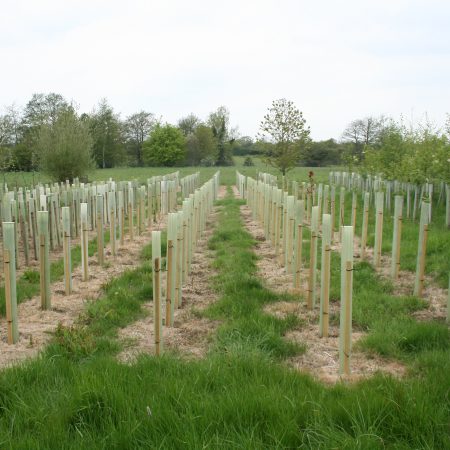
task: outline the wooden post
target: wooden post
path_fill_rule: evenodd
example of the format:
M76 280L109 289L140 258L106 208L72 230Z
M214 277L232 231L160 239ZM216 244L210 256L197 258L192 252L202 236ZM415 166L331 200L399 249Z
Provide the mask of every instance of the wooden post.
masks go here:
M162 352L163 345L162 332L162 321L161 298L161 285L160 281L161 259L161 231L152 231L152 266L153 280L154 324L154 332L155 354L159 356Z
M104 208L103 195L98 193L96 204L96 215L97 237L97 251L98 263L101 267L104 263L104 215L103 206Z
M116 255L116 205L115 192L111 192L109 198L110 223L110 241L111 253L114 258Z
M303 230L304 208L304 200L296 200L296 216L297 232L295 238L295 254L294 263L295 267L294 274L294 289L298 292L300 292L301 286L301 278L302 256Z
M88 266L88 226L87 207L87 203L80 203L81 235L81 243L80 241L81 246L82 264L83 281L88 281L89 277Z
M343 233L341 256L341 299L340 322L339 349L340 368L339 371L341 375L349 375L350 371L352 343L352 295L353 273L353 227L349 226L344 226L342 231Z
M37 219L35 209L35 204L34 200L31 199L29 203L30 209L30 227L32 231L32 238L34 255L34 259L37 261L39 258L38 242L37 231Z
M130 239L132 242L134 238L133 225L133 205L134 201L133 196L133 190L130 186L129 189L128 194L128 210L129 230Z
M64 266L65 292L66 295L70 295L72 291L72 278L71 263L70 228L70 224L71 216L70 207L66 206L62 208L62 215L63 237Z
M362 226L361 241L361 260L365 259L365 254L367 243L368 226L369 216L369 211L370 193L365 191L364 195L363 216Z
M15 235L15 261L16 269L19 269L20 264L19 263L19 223L18 210L17 203L13 198L11 201L11 207L13 214L12 222L13 221L15 225L14 227L15 231L14 237Z
M334 240L335 222L335 186L333 185L331 186L330 195L330 205L331 225L331 242L335 241Z
M176 297L176 272L177 252L178 248L177 241L178 213L168 213L167 240L167 257L166 302L166 325L169 326L173 325L174 309L178 299Z
M280 252L280 240L281 220L283 207L281 202L282 196L282 191L278 189L277 192L277 217L275 235L275 252L276 256L278 256Z
M310 261L309 274L308 289L307 306L310 310L315 307L316 293L316 279L317 257L317 249L318 227L318 209L317 205L312 207L311 222L311 228L310 251Z
M391 277L397 280L400 266L400 252L401 236L402 226L403 204L403 196L399 195L395 195L394 219L394 223L393 236L392 247L391 270Z
M321 337L328 337L329 323L329 303L330 281L331 257L331 214L323 214L322 229L322 246L321 269L321 281L320 304L319 335Z
M374 256L373 263L375 267L379 267L381 263L382 243L383 224L384 206L384 197L383 192L376 192L375 197L376 216L375 225L375 235Z
M351 225L355 230L356 228L356 221L357 203L357 195L355 191L353 191L352 196L352 208Z
M118 200L119 198L119 232L120 246L124 246L125 221L124 195L123 190L120 190L118 194L119 195Z
M19 340L19 336L17 314L17 293L16 289L15 238L15 226L14 222L3 222L2 224L4 253L3 256L4 269L5 287L5 299L7 326L7 334L8 344L14 344Z
M25 265L29 267L29 238L27 222L26 217L25 204L23 198L23 194L21 194L19 198L19 204L18 202L19 212L19 218L20 228L23 246L25 259Z
M183 272L183 254L184 250L183 231L184 230L183 223L183 211L178 211L177 224L177 274L176 278L177 294L177 307L180 308L182 307L182 294Z
M48 223L49 225L48 211L38 211L37 214L38 229L39 241L40 255L39 259L40 263L40 285L41 307L42 309L46 310L51 308L50 274L49 247L49 234Z
M293 256L294 234L295 210L295 200L294 196L287 196L287 210L286 221L287 219L286 228L287 235L286 238L286 244L285 265L287 273L293 273Z
M416 271L415 283L414 290L414 295L419 297L423 296L422 295L424 284L425 262L428 230L429 218L429 212L430 204L426 202L422 202L419 233L418 252L417 256Z
M342 242L342 227L344 226L345 222L345 187L341 187L340 192L339 201L340 199L339 212L339 241Z

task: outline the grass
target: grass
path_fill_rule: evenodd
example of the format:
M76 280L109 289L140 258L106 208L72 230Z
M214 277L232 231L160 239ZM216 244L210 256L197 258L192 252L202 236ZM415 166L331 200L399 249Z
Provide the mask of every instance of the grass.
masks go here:
M161 357L143 356L132 366L119 363L114 357L121 347L115 338L118 329L143 315L141 306L151 295L151 268L148 264L151 248L144 248L142 265L107 284L101 299L91 303L79 324L72 328L59 327L52 345L38 358L0 373L0 444L1 448L66 449L207 448L258 449L262 448L371 449L450 448L449 427L450 353L444 333L424 323L410 328L398 350L404 354L411 373L403 380L380 375L350 386L343 384L327 387L279 363L288 355L301 350L287 347L281 343L283 332L293 324L289 320L273 321L262 312L263 306L281 298L263 287L256 274L252 238L243 230L239 215L240 201L228 198L221 202L223 209L220 222L210 242L218 272L214 285L221 296L206 313L223 321L207 359L187 361L169 353ZM359 326L371 331L382 316L403 317L421 305L414 299L395 302L390 285L381 281L367 263L355 270L355 284L362 294L355 298L355 315ZM336 277L336 264L334 260L332 276Z
M201 184L210 179L217 170L221 170L221 183L230 185L235 183L235 171L238 170L245 175L249 175L255 177L259 171L271 173L279 175L280 172L262 162L259 158L253 157L254 167L247 167L243 165L245 157L234 157L235 166L225 167L177 167L173 168L161 167L129 167L105 169L97 169L91 173L89 179L93 181L103 181L108 180L111 176L115 181L136 179L143 184L151 176L163 175L178 170L181 177L200 171ZM34 185L38 183L49 183L51 180L46 176L38 172L3 172L3 181L7 183L10 188L28 185ZM292 180L307 181L309 170L313 170L315 174L315 180L322 182L327 182L328 178L328 174L331 169L327 167L316 168L296 167L292 171L288 172L287 179Z
M17 280L17 302L18 304L27 300L40 293L40 275L38 270L27 269ZM55 261L50 264L50 283L63 279L64 275L64 260L63 257ZM80 245L76 245L71 250L71 254L72 270L81 264L81 249ZM5 295L5 286L0 286L0 315L5 316L6 312ZM88 243L88 255L93 256L97 251L97 241L95 237ZM104 231L104 242L105 244L109 242L109 231Z
M433 215L428 234L426 263L425 270L442 288L447 288L450 270L450 246L449 231L445 224L445 203L437 204L437 195L433 207ZM404 209L403 217L400 259L401 269L415 272L416 268L419 232L419 215L415 222L406 218L406 209ZM391 214L385 210L383 224L382 252L391 256L393 233L393 206ZM374 247L375 225L375 209L372 203L369 212L368 246ZM361 196L358 193L358 199L356 227L355 233L361 236L363 211ZM347 193L345 199L345 223L349 225L351 218L352 193ZM339 196L337 191L336 198L336 227L338 226L339 206Z
M239 208L242 203L229 197L219 202L223 209L220 218L220 226L214 233L209 243L209 247L215 251L216 256L214 264L219 273L215 280L216 289L223 295L219 301L210 306L206 313L208 317L225 321L217 333L215 351L223 352L266 353L270 356L280 358L294 355L305 350L302 347L283 339L284 333L299 323L296 315L290 315L283 320L263 312L262 306L287 298L265 288L256 273L256 256L252 248L255 242L249 233L243 229L241 221Z

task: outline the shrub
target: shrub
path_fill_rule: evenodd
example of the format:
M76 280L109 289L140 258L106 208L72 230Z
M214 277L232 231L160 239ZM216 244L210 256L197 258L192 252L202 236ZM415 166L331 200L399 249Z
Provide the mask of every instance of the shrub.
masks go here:
M87 125L79 119L73 110L69 110L61 112L54 123L50 125L44 125L40 128L37 144L37 155L39 159L39 166L42 171L58 181L72 180L77 177L83 177L87 175L90 170L94 168L94 164L92 156L92 139Z
M254 165L254 163L252 158L248 156L248 157L245 158L243 165L247 167L255 166Z

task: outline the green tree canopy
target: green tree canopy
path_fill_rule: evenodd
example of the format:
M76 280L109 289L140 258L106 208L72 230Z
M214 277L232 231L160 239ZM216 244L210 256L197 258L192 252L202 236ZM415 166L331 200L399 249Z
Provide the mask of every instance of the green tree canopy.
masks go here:
M76 177L86 176L94 166L92 155L93 142L87 124L78 118L76 114L73 110L67 110L59 113L54 123L49 123L41 126L40 129L37 144L37 153L39 157L39 167L42 171L58 181L72 180Z
M230 129L229 120L229 112L227 108L222 106L215 111L210 113L208 118L207 125L211 128L213 135L216 140L217 150L216 166L226 166L233 165L232 153L233 145L235 138L235 130Z
M163 126L159 125L152 131L149 138L143 144L143 159L146 165L155 166L174 166L184 161L185 157L185 139L181 131L176 127L167 124Z
M127 117L124 126L124 130L127 150L129 157L129 163L134 166L143 166L142 149L143 143L149 136L151 132L159 122L160 120L156 118L154 114L146 111L141 111Z
M125 151L122 133L122 126L118 114L115 114L113 109L108 103L106 99L102 99L91 115L87 116L87 119L93 140L93 146L94 158L98 167L105 168L113 167L121 164L125 162Z
M208 159L215 162L217 158L217 143L212 131L211 128L205 125L198 125L193 132L186 139L186 162L190 165L200 165L204 160Z
M194 133L196 129L201 123L200 119L192 113L191 113L185 117L181 118L178 122L178 127L186 137Z
M268 146L264 156L267 163L280 170L283 175L288 171L298 165L302 152L310 144L310 129L306 126L306 122L301 111L296 108L293 102L285 99L280 99L272 102L272 106L268 108L268 112L264 117L260 124L260 139L268 141L275 145Z

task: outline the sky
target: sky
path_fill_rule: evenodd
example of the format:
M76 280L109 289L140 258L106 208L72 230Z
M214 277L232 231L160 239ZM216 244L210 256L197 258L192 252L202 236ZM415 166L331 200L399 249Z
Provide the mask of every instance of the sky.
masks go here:
M141 110L150 111L171 123L192 112L204 120L211 111L222 105L229 109L231 125L238 127L240 134L255 137L261 120L274 99L291 99L303 113L314 139L340 138L344 129L352 120L369 116L386 115L417 123L427 118L442 127L450 109L450 1L446 0L314 0L242 1L189 0L129 1L77 0L0 0L0 109L13 103L23 107L34 93L56 92L77 104L80 112L91 112L101 98L106 98L122 118Z

